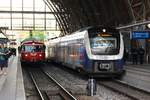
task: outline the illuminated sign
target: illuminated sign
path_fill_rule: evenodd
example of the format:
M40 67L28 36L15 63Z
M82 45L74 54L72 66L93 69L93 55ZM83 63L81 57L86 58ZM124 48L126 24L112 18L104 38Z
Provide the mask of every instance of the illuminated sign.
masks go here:
M101 33L99 34L97 34L99 35L97 36L108 37L113 35L105 33Z
M132 33L132 37L130 38L135 39L146 39L150 38L150 33L147 31L133 31Z

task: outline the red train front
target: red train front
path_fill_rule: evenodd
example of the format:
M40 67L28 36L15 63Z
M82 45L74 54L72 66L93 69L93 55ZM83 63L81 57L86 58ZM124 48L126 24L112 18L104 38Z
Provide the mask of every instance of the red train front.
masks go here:
M21 46L20 50L21 56L20 61L21 59L21 63L38 63L46 61L45 60L45 47L44 43L36 41L26 41L22 43Z

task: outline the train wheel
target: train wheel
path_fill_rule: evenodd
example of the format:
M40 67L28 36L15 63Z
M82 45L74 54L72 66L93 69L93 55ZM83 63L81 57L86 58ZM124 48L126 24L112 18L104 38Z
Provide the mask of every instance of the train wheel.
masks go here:
M82 68L76 68L77 72L82 74L84 72Z

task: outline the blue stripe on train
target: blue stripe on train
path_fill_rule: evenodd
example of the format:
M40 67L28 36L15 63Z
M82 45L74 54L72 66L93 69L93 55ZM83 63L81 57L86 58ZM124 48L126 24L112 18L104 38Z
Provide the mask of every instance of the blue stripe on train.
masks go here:
M123 69L124 61L123 59L120 59L115 61L115 65L116 69L121 70Z
M89 59L87 55L86 50L84 50L84 59L83 64L86 71L92 71L92 60Z

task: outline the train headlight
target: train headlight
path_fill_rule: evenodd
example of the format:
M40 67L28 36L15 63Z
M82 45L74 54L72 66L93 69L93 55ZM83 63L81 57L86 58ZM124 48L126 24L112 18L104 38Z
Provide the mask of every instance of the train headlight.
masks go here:
M43 55L39 54L40 57L43 57L41 56Z
M27 55L29 54L25 54L25 57L29 56Z
M148 26L146 27L150 28L150 23L146 25Z

